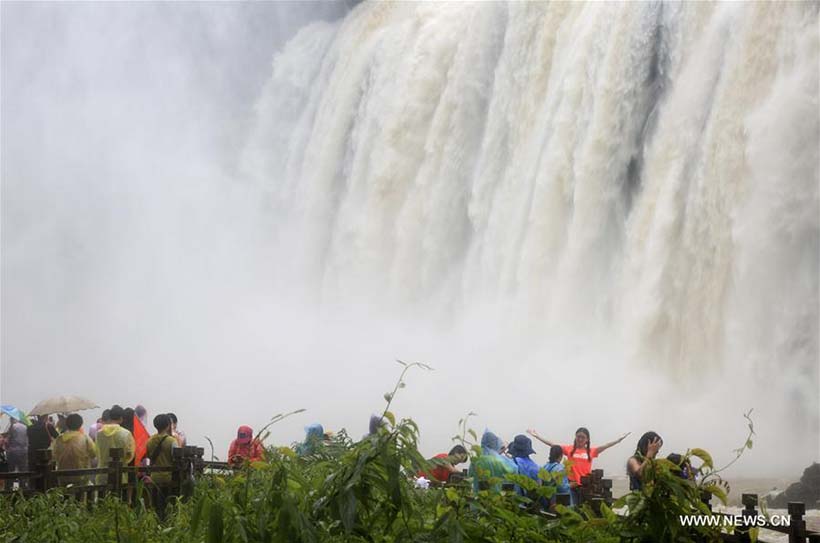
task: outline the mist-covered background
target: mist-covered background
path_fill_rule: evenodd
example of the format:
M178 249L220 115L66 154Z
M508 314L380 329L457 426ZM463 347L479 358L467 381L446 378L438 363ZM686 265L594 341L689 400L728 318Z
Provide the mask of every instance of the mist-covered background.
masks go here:
M746 437L742 413L754 407L758 438L740 472L792 476L820 455L817 352L817 108L816 37L804 29L812 9L738 6L511 4L418 4L288 3L6 3L1 4L2 348L0 399L26 410L51 394L82 394L103 406L144 404L152 415L173 410L192 444L211 436L221 457L239 424L260 427L274 414L304 407L309 411L275 426L269 443L290 444L311 421L360 437L399 373L394 358L429 363L435 372L412 372L393 409L420 422L424 453L448 450L460 416L475 411L474 429L491 428L508 440L532 426L553 441L570 442L577 426L589 426L594 445L632 431L625 443L603 455L597 465L619 475L641 432L652 429L664 435L664 453L705 446L723 464ZM623 165L630 180L610 174ZM784 439L796 446L782 455Z
M268 252L264 202L235 176L236 156L241 151L257 94L269 77L273 53L308 20L339 18L348 7L343 3L2 3L2 400L28 409L45 396L71 392L92 398L101 405L145 403L151 414L175 410L195 443L203 443L203 433L225 441L243 420L259 424L277 411L321 403L281 392L299 383L275 363L277 340L287 331L271 319L270 275L276 263Z

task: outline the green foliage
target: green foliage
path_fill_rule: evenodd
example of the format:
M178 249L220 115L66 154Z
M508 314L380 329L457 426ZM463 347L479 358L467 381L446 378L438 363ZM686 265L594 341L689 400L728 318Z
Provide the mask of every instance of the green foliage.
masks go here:
M649 460L642 490L623 497L614 505L629 512L620 516L604 505L597 516L587 505L573 510L559 505L553 515L544 513L539 505L551 499L563 474L539 473L540 482L516 474L507 478L523 490L523 496L511 491L472 491L471 481L427 490L416 488L413 475L432 466L418 451L419 427L410 419L397 420L388 409L408 369L422 365L402 363L403 371L382 415L391 423L356 443L342 430L310 456L300 457L289 448L268 448L265 462L255 462L230 477L211 475L200 479L190 500L171 500L164 522L148 507L129 507L111 497L90 505L73 500L58 489L26 499L18 495L0 497L0 542L45 543L115 542L120 543L402 543L508 542L513 543L655 541L710 541L718 539L718 528L680 527L678 514L711 514L701 499L704 492L725 499L719 478L713 477L712 460L707 452L696 448L688 452L685 459L699 458L707 476L701 485L680 477L679 467L665 460ZM470 414L459 422L460 431L456 439L470 448L476 436L466 427ZM490 479L491 487L501 484L499 479Z
M680 477L677 466L665 460L655 460L648 468L643 489L621 498L615 507L628 507L629 515L619 516L604 506L599 517L588 508L570 509L559 506L556 516L543 514L538 506L555 493L554 478L563 475L540 472L541 483L519 475L507 477L525 491L525 497L510 491L483 491L473 494L470 482L426 490L415 488L412 475L431 466L417 450L419 429L413 421L405 418L355 443L342 432L315 454L302 459L286 448L269 448L267 461L248 465L234 477L210 476L200 479L191 500L172 503L164 523L148 508L132 508L110 498L88 507L56 490L27 499L16 496L0 498L0 541L74 543L90 541L148 543L207 543L454 542L689 541L694 539L715 540L718 532L713 528L681 528L678 514L710 514L700 498L704 490L719 496L719 488L697 485Z
M677 465L665 459L647 460L649 465L644 469L642 489L628 494L617 501L615 507L627 507L629 513L618 523L622 540L633 541L690 541L694 540L715 541L719 539L720 529L712 527L692 527L682 526L679 520L681 515L711 515L709 508L702 500L703 492L715 494L714 489L697 484L680 476L681 470Z

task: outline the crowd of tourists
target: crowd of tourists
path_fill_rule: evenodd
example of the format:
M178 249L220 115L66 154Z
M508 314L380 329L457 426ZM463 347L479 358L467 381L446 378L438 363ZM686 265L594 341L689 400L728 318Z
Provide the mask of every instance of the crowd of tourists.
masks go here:
M51 416L37 416L29 425L12 418L7 430L0 435L0 465L5 456L4 471L26 472L36 464L36 451L50 448L57 471L109 466L111 448L118 448L123 450L122 465L171 467L173 463L173 448L186 446L186 435L178 428L178 417L173 413L162 413L153 417L154 434L150 435L146 427L148 418L147 410L141 404L132 409L114 405L84 431L82 416L76 413L57 415L56 423ZM560 444L544 438L533 428L526 433L549 447L548 461L541 466L530 457L535 454L530 437L521 433L508 443L489 430L485 431L480 440L481 453L472 459L468 472L476 491L482 489L497 490L508 475L517 473L544 484L542 470L549 474L546 481L556 486L552 504L560 494L566 495L570 504L578 503L577 491L584 477L591 473L594 459L608 449L622 442L629 434L625 434L613 441L596 446L592 446L589 429L582 427L576 431L571 444ZM421 482L435 481L446 483L463 474L459 467L471 458L465 446L457 445L447 452L435 455L431 460L432 469L416 474ZM259 436L248 425L241 425L228 448L227 462L234 466L264 460L265 449ZM626 468L631 490L640 489L648 459L656 457L664 441L656 432L646 432L638 441L634 454L627 459ZM294 445L295 454L304 457L316 454L333 436L317 422L306 427L304 441ZM388 422L377 414L370 418L369 435L376 434ZM159 486L170 483L171 475L167 472L155 472L149 479ZM61 484L82 484L93 482L88 476L62 477ZM694 473L690 466L681 466L682 477L693 478ZM97 476L96 484L105 484L107 475ZM667 457L680 465L680 455ZM497 482L491 487L485 482L490 479ZM516 491L524 493L517 485Z
M627 433L617 439L597 446L592 446L589 429L580 426L576 431L572 444L558 444L544 438L534 429L527 430L528 434L549 447L548 461L542 466L530 458L535 454L530 437L524 434L516 435L511 443L506 443L494 433L488 430L483 433L480 444L481 453L471 460L467 474L472 480L474 490L488 489L498 491L508 475L516 474L526 476L541 484L555 484L556 490L550 503L555 504L559 495L566 495L571 506L578 502L578 491L584 477L591 474L594 459L606 450L620 443L631 434ZM470 460L470 454L463 445L456 445L447 452L436 454L430 461L432 468L416 474L424 488L431 482L447 483L464 476L459 466ZM626 464L630 490L640 490L648 460L656 457L663 443L661 436L651 430L642 435ZM238 429L237 438L231 444L228 458L231 463L263 459L264 448L247 425ZM317 423L306 427L304 441L293 446L299 456L307 456L317 452L333 435ZM666 458L681 467L681 477L693 479L695 471L677 454L671 454ZM369 434L373 434L386 425L386 420L376 414L370 418ZM523 490L516 485L514 490L523 494ZM487 480L495 481L494 485L486 485ZM547 473L549 477L542 477L541 470Z
M535 429L529 429L527 433L549 447L548 461L541 466L530 458L535 453L530 437L524 434L516 435L511 443L506 443L494 433L488 430L483 433L480 444L481 454L474 458L470 464L468 474L472 479L474 491L479 491L484 486L489 490L499 491L506 477L513 474L525 476L540 484L552 484L556 487L550 504L555 504L559 495L567 495L566 501L571 505L578 503L578 491L584 477L591 473L593 460L606 450L618 444L627 437L628 433L613 441L592 447L588 428L582 427L576 431L573 443L563 445L544 439ZM655 458L664 442L656 432L646 432L638 442L635 452L627 461L627 472L630 483L630 490L640 489L647 459ZM457 445L447 453L438 454L432 459L437 467L427 473L419 474L428 479L446 483L459 474L458 466L470 458L464 446ZM670 460L681 462L680 455L670 455ZM516 484L515 491L524 495L523 490ZM690 477L691 468L683 472L685 477ZM488 479L497 482L492 486L487 484ZM542 470L547 473L546 478L541 474Z
M111 460L110 450L114 448L123 449L122 465L172 467L172 449L186 445L186 435L179 429L177 416L173 413L158 414L153 419L154 435L150 435L147 426L148 415L145 407L138 405L134 408L123 408L117 404L108 409L104 410L101 417L85 429L82 415L75 413L57 415L57 421L51 416L34 416L28 425L12 417L6 431L0 435L0 463L4 472L25 472L36 467L38 450L50 449L57 470L71 470L108 467ZM80 475L60 478L60 484L84 484L92 482L105 485L108 475L101 474L94 479ZM170 473L154 473L151 478L156 485L170 484Z

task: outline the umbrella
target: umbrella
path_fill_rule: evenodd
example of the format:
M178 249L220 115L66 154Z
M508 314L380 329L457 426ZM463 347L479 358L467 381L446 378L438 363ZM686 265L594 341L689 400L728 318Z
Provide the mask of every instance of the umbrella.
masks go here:
M31 415L46 415L54 413L68 413L82 410L91 409L99 407L96 403L88 399L76 396L58 396L41 401L28 413Z
M31 426L31 422L26 414L21 410L11 405L0 405L0 414L5 414L12 418L18 420L27 426Z

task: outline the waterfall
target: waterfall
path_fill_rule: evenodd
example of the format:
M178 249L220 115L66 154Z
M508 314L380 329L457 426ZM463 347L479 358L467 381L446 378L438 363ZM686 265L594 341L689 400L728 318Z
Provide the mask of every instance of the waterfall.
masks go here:
M256 123L243 156L243 170L265 190L278 237L283 283L302 285L307 297L324 307L368 306L375 313L435 321L437 327L489 320L500 330L523 332L527 345L562 338L605 344L619 368L606 370L606 355L587 366L592 371L652 375L700 396L713 409L770 406L772 422L786 417L816 451L819 447L818 321L820 242L818 75L818 2L788 3L451 3L361 3L341 21L315 23L301 30L273 60L272 74L257 104Z

